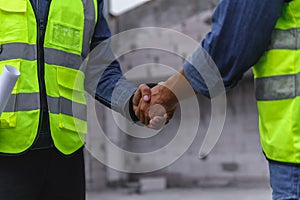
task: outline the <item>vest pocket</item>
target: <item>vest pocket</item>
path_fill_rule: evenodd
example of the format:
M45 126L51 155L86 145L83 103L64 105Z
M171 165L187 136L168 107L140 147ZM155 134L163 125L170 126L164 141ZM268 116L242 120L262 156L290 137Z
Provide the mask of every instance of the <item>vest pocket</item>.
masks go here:
M17 116L16 111L16 101L18 89L18 82L17 82L13 90L10 98L8 103L5 108L3 113L0 116L0 128L11 128L16 127ZM0 61L0 74L1 74L6 64L14 67L20 70L20 60L12 60L8 61Z
M15 113L7 112L3 112L1 116L0 117L0 129L7 128L12 128L16 127L16 115Z
M64 67L59 67L58 65L57 70L57 80L59 92L60 96L61 96L70 100L77 103L86 104L86 101L84 87L84 80L85 76L83 72L76 70Z
M70 130L74 132L85 134L87 133L87 122L79 119L62 114L60 114L59 117L59 128Z
M18 0L17 3L15 1L1 0L0 1L0 17L1 21L0 32L0 43L19 42L23 42L27 43L28 41L28 35L27 18L26 14L27 8L27 4L26 0Z
M77 27L66 23L62 23L57 21L50 21L49 26L50 26L49 30L50 30L49 41L46 41L46 45L48 42L52 45L62 50L65 50L76 54L80 54L82 49L82 44L83 32L82 28Z
M84 73L80 71L63 67L57 67L57 80L59 93L60 97L59 120L59 127L65 129L80 133L87 133L86 112L86 101L84 89Z

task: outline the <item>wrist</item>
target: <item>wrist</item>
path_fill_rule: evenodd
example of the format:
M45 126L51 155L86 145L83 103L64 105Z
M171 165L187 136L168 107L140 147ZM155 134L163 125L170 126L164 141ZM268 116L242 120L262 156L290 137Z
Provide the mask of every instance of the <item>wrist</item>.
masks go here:
M162 102L166 104L172 105L176 105L178 103L178 99L177 96L174 92L174 85L170 84L167 84L163 83L161 89L161 94L164 94L160 96Z
M179 101L187 98L195 94L193 89L189 83L183 71L183 69L181 72L177 73L169 78L163 85L173 92L175 94Z
M134 96L135 95L132 95L129 101L129 113L130 117L133 122L138 122L139 120L137 116L136 116L133 108L133 104L132 100Z

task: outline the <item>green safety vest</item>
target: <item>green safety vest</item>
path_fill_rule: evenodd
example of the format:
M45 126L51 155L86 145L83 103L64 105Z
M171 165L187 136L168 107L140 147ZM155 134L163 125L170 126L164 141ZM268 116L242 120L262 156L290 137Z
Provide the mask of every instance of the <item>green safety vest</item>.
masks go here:
M259 125L262 147L266 157L272 160L282 162L300 164L300 0L294 0L284 4L281 16L278 20L272 35L272 39L269 48L261 58L254 68L256 95L259 114Z
M41 81L38 75L41 60L37 59L44 53L44 79L47 95L51 135L55 146L59 150L64 154L70 154L83 146L84 140L84 136L87 132L86 100L84 89L84 80L85 76L83 72L79 70L81 64L88 54L90 49L90 43L94 30L97 18L97 0L52 0L50 4L47 23L46 27L37 20L34 10L29 0L0 0L0 74L5 65L10 65L20 70L21 74L13 90L11 98L0 118L0 152L14 154L23 152L29 148L35 140L37 135L41 111L40 100L40 87ZM39 35L45 30L45 38L43 44L39 44Z

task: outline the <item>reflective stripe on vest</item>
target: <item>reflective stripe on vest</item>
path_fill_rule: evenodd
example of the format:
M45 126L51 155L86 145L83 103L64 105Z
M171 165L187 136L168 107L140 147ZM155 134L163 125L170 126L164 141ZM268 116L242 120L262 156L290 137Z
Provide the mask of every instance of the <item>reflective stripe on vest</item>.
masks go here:
M50 97L48 96L49 111L53 114L62 114L75 117L84 121L87 121L86 110L86 105L73 102L67 99L62 97L58 98ZM65 106L60 106L60 104L62 104Z
M62 97L58 98L50 97L48 95L49 111L50 112L54 114L58 114L61 113L66 115L73 116L79 119L86 121L87 119L85 112L86 108L86 105L73 102L69 100ZM15 94L11 95L10 99L4 111L5 112L14 112L25 111L36 110L40 109L40 98L39 93L33 93L29 94L23 93L18 93L20 94ZM64 106L62 108L60 105L61 102Z
M32 94L24 93L21 93L17 94L12 94L8 103L4 111L5 112L14 112L25 111L36 110L40 109L40 98L39 93L30 93Z
M32 61L37 59L37 54L36 45L32 45L19 43L11 43L7 44L3 44L2 47L2 53L0 53L0 59L1 61L6 60L21 59L30 60Z
M269 50L276 49L280 49L299 50L300 48L300 39L295 41L295 37L299 37L300 35L300 28L294 28L286 30L275 29L272 34L272 38L271 43L269 47Z
M272 100L280 100L294 98L298 96L300 96L300 73L298 74L294 75L286 75L269 77L257 78L255 80L256 95L256 99L260 101L265 100L263 101Z
M2 47L3 51L0 55L0 60L4 60L23 59L33 61L37 59L37 54L36 45L32 45L20 43L12 43L8 44L3 44ZM83 61L83 59L81 56L74 54L55 49L45 48L44 51L46 55L47 53L47 57L45 57L45 62L48 64L54 65L63 66L74 69L79 69L80 66Z

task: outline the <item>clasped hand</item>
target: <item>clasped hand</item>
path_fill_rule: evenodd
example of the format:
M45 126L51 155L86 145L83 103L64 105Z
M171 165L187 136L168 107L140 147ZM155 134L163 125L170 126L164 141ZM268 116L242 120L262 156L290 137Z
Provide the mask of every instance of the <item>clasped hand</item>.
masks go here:
M163 84L165 83L158 83L155 87L151 88L144 84L141 84L138 88L132 100L133 105L133 109L137 117L140 121L142 123L150 128L155 129L159 129L169 122L169 120L173 117L178 101L174 93Z

